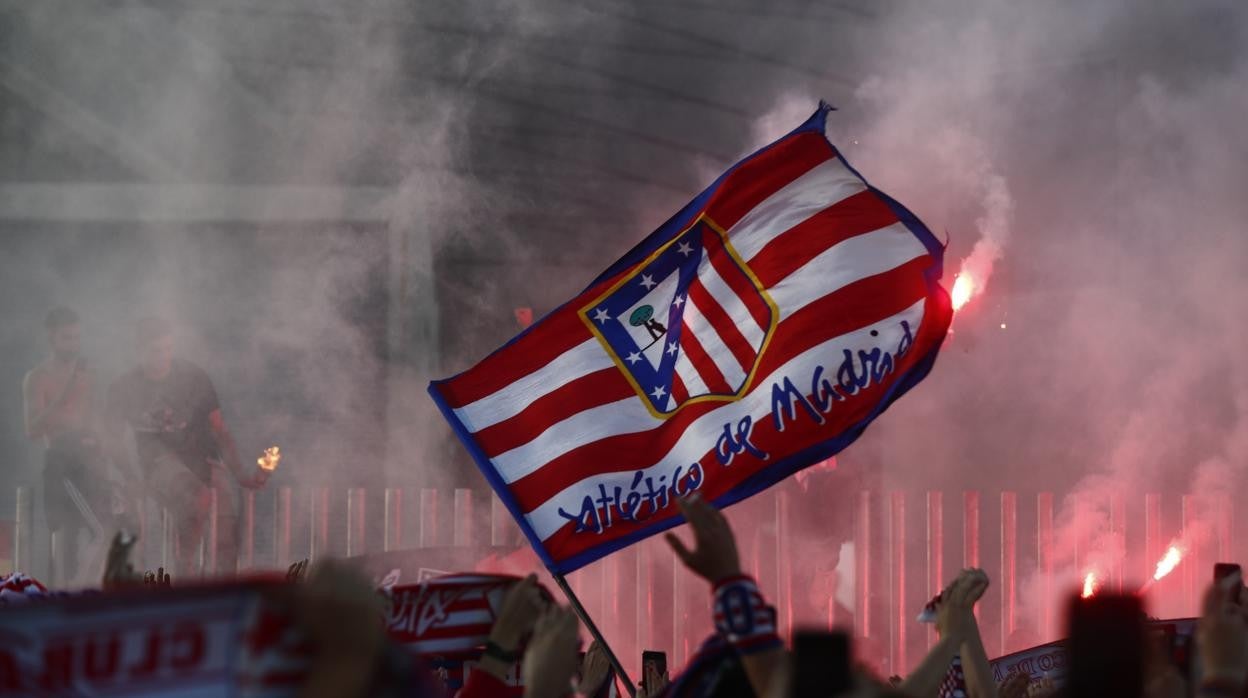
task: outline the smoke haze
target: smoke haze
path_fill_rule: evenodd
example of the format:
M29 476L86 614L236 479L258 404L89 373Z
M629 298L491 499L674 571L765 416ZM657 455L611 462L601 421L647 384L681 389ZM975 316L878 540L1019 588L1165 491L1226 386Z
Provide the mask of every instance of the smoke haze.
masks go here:
M960 490L984 491L985 531L999 524L989 492L1055 492L1058 581L1075 585L1085 568L1126 564L1125 576L1141 583L1155 562L1128 555L1142 531L1115 532L1109 505L1116 494L1137 520L1145 492L1238 495L1248 454L1248 369L1241 357L1246 340L1248 180L1248 59L1243 48L1248 11L1231 0L1132 2L766 2L759 0L372 2L7 1L0 25L0 385L0 442L6 491L37 473L21 434L20 379L43 355L41 317L54 303L75 306L83 315L92 365L110 379L130 364L130 327L143 312L161 312L178 322L180 347L213 376L245 455L280 442L303 481L336 486L485 487L423 394L427 380L464 370L517 332L516 308L542 316L583 286L739 157L799 124L823 97L836 106L828 134L865 178L903 202L949 243L944 280L965 269L981 292L958 317L936 371L839 459L855 486L911 492L912 560L922 559L920 492L943 489L950 532ZM1037 617L1041 583L1019 571L1020 617ZM1216 507L1197 507L1187 535L1210 540ZM1182 513L1167 499L1162 532L1179 540ZM947 572L963 563L949 543Z

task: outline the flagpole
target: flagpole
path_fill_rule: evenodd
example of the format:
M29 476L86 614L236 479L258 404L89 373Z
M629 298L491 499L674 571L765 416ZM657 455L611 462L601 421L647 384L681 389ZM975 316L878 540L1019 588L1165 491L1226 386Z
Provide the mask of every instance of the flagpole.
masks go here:
M564 576L560 574L554 574L553 578L568 599L572 607L593 637L604 650L610 663L621 680L630 698L636 698L636 689L619 660L567 582Z

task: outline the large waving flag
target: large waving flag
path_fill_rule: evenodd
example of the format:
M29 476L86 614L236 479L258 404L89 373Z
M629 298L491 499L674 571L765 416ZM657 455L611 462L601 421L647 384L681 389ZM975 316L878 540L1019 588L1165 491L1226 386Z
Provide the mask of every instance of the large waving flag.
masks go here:
M919 382L931 369L951 319L950 299L939 284L944 247L910 211L866 182L823 135L828 106L824 106L789 134L738 163L580 293L463 374L431 384L430 393L547 566L562 574L681 522L673 499L698 492L721 507L736 502L844 449L893 401Z

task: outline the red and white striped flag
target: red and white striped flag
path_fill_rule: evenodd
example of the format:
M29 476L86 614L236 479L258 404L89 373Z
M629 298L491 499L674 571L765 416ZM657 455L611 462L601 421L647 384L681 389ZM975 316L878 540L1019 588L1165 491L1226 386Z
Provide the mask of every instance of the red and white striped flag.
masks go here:
M868 184L823 135L828 108L823 104L810 119L788 135L738 163L580 293L463 374L431 384L430 393L550 570L562 574L680 522L673 499L697 491L720 506L731 504L845 448L889 404L927 375L952 318L948 294L939 286L943 248L926 227L900 204Z

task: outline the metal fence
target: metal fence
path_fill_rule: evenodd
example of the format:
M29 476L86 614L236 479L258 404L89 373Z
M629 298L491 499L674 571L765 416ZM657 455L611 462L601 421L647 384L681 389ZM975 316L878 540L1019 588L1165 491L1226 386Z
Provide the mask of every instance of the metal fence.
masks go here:
M1194 613L1207 570L1215 561L1238 559L1231 502L1226 496L1144 494L1141 498L1115 494L1075 515L1096 520L1083 534L1070 525L1052 492L908 491L863 491L836 497L827 506L853 506L852 555L832 574L827 587L812 587L811 560L790 510L793 493L775 489L753 498L750 508L729 508L746 571L755 575L777 607L782 629L811 625L851 628L862 650L882 671L902 673L914 665L934 640L932 628L914 623L918 613L961 567L983 567L994 582L978 610L988 652L996 655L1060 636L1063 602L1088 572L1096 572L1102 589L1133 592L1150 579L1167 546L1179 542L1185 558L1173 575L1154 584L1149 597L1160 600L1155 616ZM487 492L422 488L381 490L280 487L241 493L239 570L282 569L295 560L330 555L352 556L436 547L495 548L524 545L518 529L501 503ZM637 656L642 648L666 649L672 666L681 666L711 629L706 588L684 571L660 538L651 538L570 575L568 580L623 656ZM172 518L149 502L139 519L139 563L169 567L176 555ZM30 491L18 489L14 544L14 567L21 570L30 556L32 499ZM218 523L212 515L198 557L205 571L217 570ZM822 593L828 597L823 610L809 597Z

